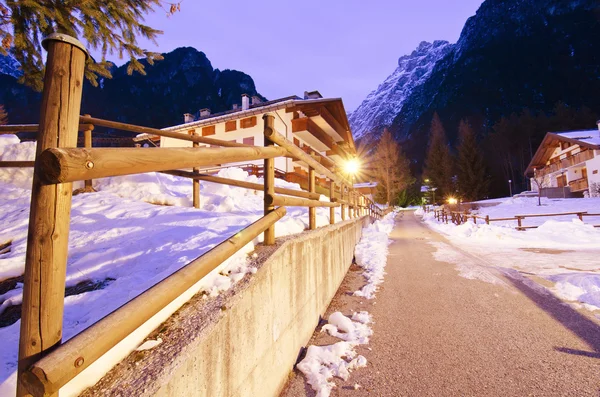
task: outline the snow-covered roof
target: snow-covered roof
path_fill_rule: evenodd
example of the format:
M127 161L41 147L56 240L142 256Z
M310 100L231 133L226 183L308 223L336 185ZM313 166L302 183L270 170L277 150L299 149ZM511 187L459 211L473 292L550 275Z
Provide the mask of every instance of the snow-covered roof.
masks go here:
M376 182L367 182L365 183L357 183L353 185L355 189L356 188L372 188L376 187L378 183Z
M555 134L562 137L571 139L594 145L600 145L600 130L596 129L592 130L586 130L557 133Z

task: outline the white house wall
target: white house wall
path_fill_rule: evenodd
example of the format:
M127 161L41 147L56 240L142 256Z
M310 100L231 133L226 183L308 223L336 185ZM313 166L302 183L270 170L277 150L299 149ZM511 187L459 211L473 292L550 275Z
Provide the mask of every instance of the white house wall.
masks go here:
M253 115L248 117L257 117L257 122L255 126L247 128L241 128L240 123L240 119L236 119L236 130L225 132L225 122L214 124L216 133L205 137L228 141L234 141L238 143L243 143L244 138L254 137L254 146L263 146L264 142L262 114ZM291 120L294 114L285 112L285 108L280 110L267 112L274 115L274 126L276 131L285 136L288 140L293 141L294 137L299 140L302 144L312 145L297 134L292 134ZM285 172L293 172L296 165L306 170L305 166L295 163L289 158L275 158L275 168ZM161 147L192 147L192 142L167 137L161 137ZM194 130L196 134L202 136L202 127L183 128L177 132L188 134L190 130ZM247 164L263 164L263 160L258 160L235 163L227 163L232 166ZM201 143L200 146L206 146Z
M595 150L594 152L595 158L591 159L586 162L588 181L590 185L593 183L600 184L600 150Z

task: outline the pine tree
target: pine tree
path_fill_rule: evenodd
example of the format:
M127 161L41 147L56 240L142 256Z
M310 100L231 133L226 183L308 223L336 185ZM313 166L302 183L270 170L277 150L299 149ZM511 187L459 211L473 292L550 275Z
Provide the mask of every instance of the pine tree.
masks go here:
M162 55L139 48L137 37L148 39L156 43L156 37L163 32L143 24L144 15L161 5L161 0L41 0L1 0L0 5L0 53L6 55L9 50L20 64L23 72L20 82L24 83L37 90L41 90L43 84L44 62L41 43L42 39L52 33L63 33L77 38L85 43L88 50L99 50L102 58L98 63L89 58L86 69L86 77L93 85L97 85L98 76L110 78L110 63L106 59L107 54L117 54L121 60L126 55L130 61L128 69L129 74L135 71L145 75L144 66L136 59L145 56L151 66L155 60L162 59ZM178 3L173 3L168 11L172 13L178 10Z
M424 175L430 180L429 185L437 189L436 196L441 199L446 196L450 195L454 193L454 185L452 180L453 176L453 161L447 139L445 130L437 113L435 113L432 119L429 137L429 142L425 162Z
M0 125L4 125L8 124L8 115L6 111L5 110L4 105L0 105Z
M375 177L378 183L377 192L377 197L389 205L393 204L399 193L408 187L412 182L412 178L410 174L409 162L404 155L400 146L389 131L385 129L381 137L374 154L375 172Z
M488 191L489 185L489 179L487 178L484 159L480 148L477 142L475 133L470 123L466 120L461 120L459 127L459 140L457 165L458 187L461 196L463 200L473 201L484 198Z

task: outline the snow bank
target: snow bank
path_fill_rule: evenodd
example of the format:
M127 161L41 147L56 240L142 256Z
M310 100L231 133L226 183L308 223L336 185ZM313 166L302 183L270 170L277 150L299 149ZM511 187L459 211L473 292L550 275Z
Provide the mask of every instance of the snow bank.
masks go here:
M361 296L369 299L373 299L378 287L383 281L385 273L384 269L387 262L388 246L390 242L388 237L394 226L394 218L397 213L393 212L382 219L366 227L363 231L362 237L355 249L355 257L357 265L364 269L363 276L367 279L367 284L358 291L354 292L354 296Z
M366 358L356 353L355 347L362 344L368 344L373 331L368 324L372 323L372 317L367 311L354 312L351 318L346 317L340 312L333 312L328 319L328 323L322 327L321 331L344 341L327 346L309 346L305 358L296 366L305 376L307 381L317 393L317 397L328 397L336 385L332 380L335 376L347 381L351 371L357 368L366 366L367 362ZM364 296L370 299L374 299L377 286L381 284L385 275L384 268L386 264L389 241L388 237L393 229L396 212L392 212L382 219L364 228L362 236L355 249L355 256L358 264L365 269L364 276L367 280L367 285L353 294L357 296Z
M100 319L258 219L264 214L262 192L201 181L201 209L191 208L192 183L189 179L155 173L141 175L106 178L93 181L98 193L73 196L66 281L67 288L83 281L113 280L102 289L87 292L65 298L63 329L63 340L68 340ZM0 244L11 242L11 251L0 255L0 280L23 275L27 238L32 170L1 168L0 173L0 200L2 204L0 215ZM256 271L248 265L247 256L262 239L261 235L218 267L194 287L196 292L202 291L207 299L229 288L246 275ZM14 395L15 387L20 320L14 324L0 329L0 395ZM15 136L1 135L0 140L0 160L34 160L36 143L19 143ZM308 225L308 212L307 208L289 207L287 215L275 225L276 237L302 232ZM19 304L22 299L22 284L0 296L0 311L9 306ZM239 168L220 170L219 176L258 183L264 182ZM317 226L329 225L329 208L318 208L317 213ZM277 179L275 185L295 189L301 188L297 185ZM138 346L147 334L132 342L131 351ZM336 220L341 221L340 209L336 208Z
M19 139L16 135L8 134L6 135L0 135L0 161L31 161L35 160L36 146L36 142L25 142L21 143ZM0 168L0 182L9 183L13 186L25 189L30 189L32 184L33 168Z
M539 226L525 231L515 231L516 220L493 222L489 225L482 223L474 224L471 219L463 225L446 224L435 220L432 212L423 214L423 219L429 226L445 235L454 245L465 251L461 253L442 243L434 243L437 249L435 255L438 260L454 263L462 276L492 282L496 278L486 268L491 266L505 272L506 269L514 269L528 275L537 275L555 283L551 290L556 296L567 301L580 303L590 310L600 310L600 277L598 263L600 252L600 228L594 228L592 224L600 224L600 217L584 217L584 222L580 221L576 215L530 218L524 220L523 226ZM554 199L542 198L542 206L538 206L538 198L521 198L494 199L495 206L478 208L474 213L492 218L508 218L517 215L559 213L583 211L594 214L600 213L600 198L570 199ZM472 259L465 252L475 256ZM478 204L488 203L484 201Z
M336 385L332 380L335 376L347 381L352 370L366 366L367 362L366 358L356 353L355 346L362 344L367 344L372 333L371 329L368 325L371 321L371 316L365 311L358 313L354 313L351 320L340 312L333 312L328 319L328 324L322 327L321 332L326 332L333 336L345 340L328 346L309 346L305 358L296 367L304 374L308 382L317 393L317 397L328 397Z

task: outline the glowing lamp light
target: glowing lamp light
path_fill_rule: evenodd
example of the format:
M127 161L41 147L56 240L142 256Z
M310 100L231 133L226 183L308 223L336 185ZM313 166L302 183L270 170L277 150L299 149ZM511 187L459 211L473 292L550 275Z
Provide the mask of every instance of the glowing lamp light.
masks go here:
M448 204L455 205L453 204L457 204L458 200L457 199L453 197L449 197L447 200Z
M344 171L348 174L354 175L354 174L358 173L358 172L360 168L360 163L358 159L357 158L353 158L348 160L347 160L344 165Z

